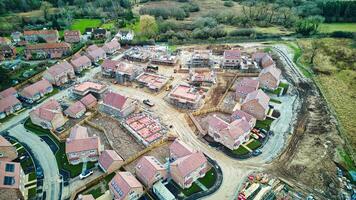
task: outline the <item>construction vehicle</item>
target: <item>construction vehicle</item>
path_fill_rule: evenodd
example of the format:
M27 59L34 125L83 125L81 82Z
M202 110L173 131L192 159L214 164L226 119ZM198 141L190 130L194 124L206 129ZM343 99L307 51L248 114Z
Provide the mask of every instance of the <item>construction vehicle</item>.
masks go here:
M171 90L173 86L171 84L166 86L166 91L170 91Z

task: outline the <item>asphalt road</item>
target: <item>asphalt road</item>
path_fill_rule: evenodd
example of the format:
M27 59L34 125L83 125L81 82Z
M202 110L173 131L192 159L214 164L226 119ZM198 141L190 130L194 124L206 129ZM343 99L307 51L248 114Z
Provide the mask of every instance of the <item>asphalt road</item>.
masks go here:
M9 130L9 135L14 137L20 142L25 144L30 147L32 152L33 152L34 156L39 162L43 170L44 176L43 185L43 189L46 193L47 199L55 200L59 199L60 185L61 179L60 181L59 171L56 160L54 155L49 147L46 142L40 140L40 137L32 133L28 132L21 123Z

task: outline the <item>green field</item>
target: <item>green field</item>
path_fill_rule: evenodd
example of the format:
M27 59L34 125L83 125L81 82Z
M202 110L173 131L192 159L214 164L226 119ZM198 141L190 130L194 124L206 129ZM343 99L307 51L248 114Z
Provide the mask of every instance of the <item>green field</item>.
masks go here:
M92 28L99 27L101 24L101 20L99 19L74 19L70 28L72 30L80 30L82 34L85 32L85 28L90 27L94 27Z
M320 27L320 32L325 33L330 33L336 31L343 31L352 32L356 32L356 23L322 23Z

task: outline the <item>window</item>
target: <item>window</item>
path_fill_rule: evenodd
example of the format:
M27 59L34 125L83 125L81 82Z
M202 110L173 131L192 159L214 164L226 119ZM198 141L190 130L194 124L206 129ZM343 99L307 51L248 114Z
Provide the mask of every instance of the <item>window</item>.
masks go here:
M14 177L6 176L5 175L3 184L6 185L12 185L16 182L15 181Z
M8 172L14 172L15 166L14 164L8 163L5 165L5 171Z

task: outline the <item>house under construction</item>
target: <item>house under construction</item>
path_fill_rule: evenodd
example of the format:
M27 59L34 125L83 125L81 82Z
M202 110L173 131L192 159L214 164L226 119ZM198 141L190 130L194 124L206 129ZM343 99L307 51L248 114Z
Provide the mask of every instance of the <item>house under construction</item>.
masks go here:
M188 85L182 84L178 84L180 85L175 86L169 94L168 96L170 103L176 106L177 107L185 109L197 109L200 105L202 100L202 96L198 90L194 87Z

